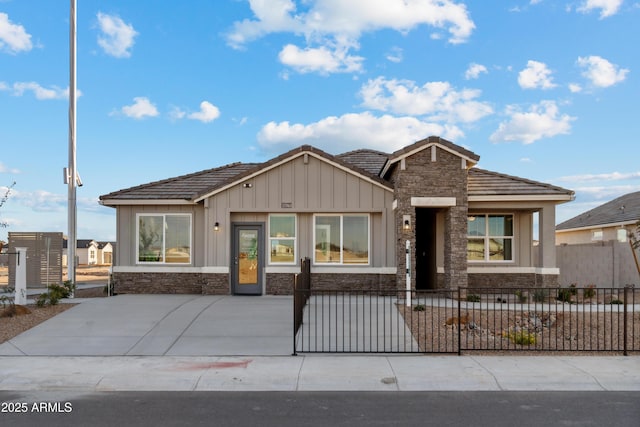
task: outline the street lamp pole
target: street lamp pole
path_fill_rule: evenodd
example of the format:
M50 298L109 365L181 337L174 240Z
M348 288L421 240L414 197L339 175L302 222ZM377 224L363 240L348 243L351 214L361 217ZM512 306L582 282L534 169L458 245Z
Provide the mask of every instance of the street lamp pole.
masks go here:
M76 10L76 0L70 0L70 73L69 96L69 155L67 175L68 183L68 212L67 271L68 279L72 284L76 284L76 259L77 237L77 209L76 194L77 178L76 155L76 104L77 100L76 91L76 19L77 15Z

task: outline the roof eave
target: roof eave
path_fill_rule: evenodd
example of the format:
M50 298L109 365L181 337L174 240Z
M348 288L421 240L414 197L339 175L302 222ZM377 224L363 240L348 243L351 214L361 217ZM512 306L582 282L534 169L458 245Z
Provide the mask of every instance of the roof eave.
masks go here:
M625 221L609 223L595 224L585 226L577 227L562 229L556 229L556 233L560 233L581 231L597 229L604 228L611 228L624 227L630 225L634 225L639 221L633 220L628 220L630 221Z
M99 201L101 205L109 207L113 207L125 205L193 205L198 203L192 200L178 199L104 199Z
M503 202L508 201L510 202L515 201L550 201L562 203L573 201L576 197L572 194L560 195L539 194L541 195L471 195L467 198L469 202Z

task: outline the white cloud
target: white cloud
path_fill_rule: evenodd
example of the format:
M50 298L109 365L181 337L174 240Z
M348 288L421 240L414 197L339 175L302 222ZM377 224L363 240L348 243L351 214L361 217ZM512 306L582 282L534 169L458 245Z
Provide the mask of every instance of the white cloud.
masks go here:
M1 162L0 163L0 173L19 174L20 170L12 168L9 168L6 166ZM8 188L6 187L0 187L0 194L4 194Z
M200 105L200 111L189 114L187 116L189 119L198 120L204 123L210 122L216 119L220 116L220 110L214 105L207 101L202 101Z
M616 65L611 63L607 60L599 56L591 56L587 57L578 57L577 64L584 69L582 75L590 81L595 87L609 87L625 80L626 76L629 71L628 69L621 69Z
M0 81L0 90L8 90L9 88L9 86L4 82Z
M353 56L348 54L349 46L337 46L333 51L324 46L317 48L308 48L301 49L294 45L288 44L283 48L279 54L279 61L301 73L317 72L324 75L332 73L345 72L347 73L352 72L361 71L363 58L358 56Z
M568 87L569 87L570 92L574 93L578 93L582 91L582 87L580 84L574 83L570 83Z
M425 0L408 2L404 0L351 0L347 1L329 0L273 0L269 2L262 0L248 0L255 19L247 19L235 22L231 31L227 35L227 43L234 48L242 48L250 42L272 33L284 32L304 36L307 44L304 48L289 44L281 50L279 57L284 64L294 67L298 72L319 72L323 73L360 71L363 58L350 54L350 50L357 50L359 46L358 40L363 33L386 29L390 29L406 33L419 26L426 25L449 32L449 43L464 43L470 36L475 27L464 4L456 3L452 0Z
M366 147L388 152L392 152L410 143L424 138L430 135L440 135L448 139L455 140L463 137L462 131L454 126L444 126L419 120L414 117L395 117L388 115L376 116L369 112L346 114L338 117L332 116L310 124L292 124L286 121L278 123L271 122L262 127L257 137L260 146L269 151L281 151L304 144L311 144L332 153L339 153L359 148Z
M427 116L429 120L444 121L452 123L462 122L466 123L473 122L493 113L493 110L489 104L475 100L482 94L480 90L470 89L456 90L447 82L428 82L421 86L416 85L413 81L379 78L370 80L362 86L360 93L365 107L387 112L420 116Z
M403 61L403 49L399 47L392 47L388 53L386 55L386 59L391 62L395 63L399 63Z
M524 89L534 89L538 88L543 89L550 89L555 87L556 85L552 83L551 72L544 63L532 60L527 61L527 67L519 73L518 80L519 85Z
M576 119L567 115L560 115L557 105L554 101L543 101L538 104L533 105L528 112L521 112L516 106L511 106L507 107L506 113L509 117L509 120L500 124L498 129L489 137L492 142L500 142L521 141L525 144L529 144L543 138L547 138L562 134L568 134L571 129L571 121Z
M589 13L596 9L600 9L600 19L602 19L616 14L619 10L624 0L585 0L577 10L583 13Z
M146 117L154 117L160 115L155 105L151 103L149 99L145 97L134 97L134 104L127 106L122 107L121 113L128 117L136 119L142 119Z
M600 181L616 181L633 180L640 179L640 171L636 172L622 173L617 172L598 174L585 174L581 175L565 176L557 179L560 181L567 182L577 182Z
M471 79L475 79L479 78L480 74L483 73L488 73L488 72L487 68L483 65L474 63L471 63L465 73L465 79L469 80Z
M408 2L404 0L352 0L348 1L330 0L308 0L297 2L292 0L275 0L268 2L261 0L249 0L250 6L256 20L247 19L235 23L232 31L228 36L228 42L235 47L240 47L251 41L273 32L291 32L304 35L309 38L341 35L356 39L364 32L390 28L404 33L420 25L427 25L439 28L446 28L450 34L449 42L456 43L465 42L475 27L469 16L465 5L449 0L425 0ZM307 10L298 12L298 2L301 7L308 5Z
M11 54L15 54L23 51L27 51L31 50L33 46L31 42L31 35L27 33L25 29L22 25L14 24L9 20L8 14L4 13L0 13L0 50Z
M56 99L61 100L69 98L69 88L63 89L53 85L51 88L46 88L35 82L17 82L12 85L12 94L15 96L21 96L28 91L32 91L37 100L54 100ZM81 96L81 92L77 91L77 97Z
M58 212L62 211L66 208L68 200L66 195L53 193L43 190L36 190L38 191L23 193L17 193L12 196L17 200L19 200L22 205L30 208L36 212Z
M98 43L104 50L106 54L119 58L126 58L131 56L131 49L134 43L134 39L138 34L131 24L126 24L119 16L105 14L98 11L97 17L99 26L101 33L98 37Z

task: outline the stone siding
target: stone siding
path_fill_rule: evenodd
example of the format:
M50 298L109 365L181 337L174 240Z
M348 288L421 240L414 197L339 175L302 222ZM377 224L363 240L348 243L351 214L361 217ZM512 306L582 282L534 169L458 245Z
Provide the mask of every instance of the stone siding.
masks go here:
M229 279L227 274L180 273L151 273L147 272L139 273L121 273L117 272L112 275L114 293L119 294L201 294L224 295L229 294Z
M266 273L266 295L293 295L294 284L295 278L295 274L285 273Z
M396 231L397 276L396 281L398 288L404 288L406 282L405 277L406 266L405 257L406 240L410 240L412 249L415 249L416 209L411 203L411 197L456 197L456 206L445 209L445 218L444 265L446 273L444 279L444 288L451 289L467 286L467 218L468 208L467 185L468 177L466 169L462 168L461 157L436 147L436 160L432 162L432 148L426 148L405 159L405 170L398 163L392 173L391 181L395 183L395 196L397 203L397 208L395 213ZM403 229L403 215L411 216L411 230L407 231ZM415 251L413 251L412 266L416 265ZM412 287L415 288L415 274L412 274Z
M533 273L494 274L490 273L474 273L468 275L468 285L470 289L477 288L516 288L520 287L525 288L547 288L558 287L558 275L544 275Z
M396 276L393 274L360 274L320 273L311 274L311 289L318 289L355 290L396 290L396 286L395 282Z

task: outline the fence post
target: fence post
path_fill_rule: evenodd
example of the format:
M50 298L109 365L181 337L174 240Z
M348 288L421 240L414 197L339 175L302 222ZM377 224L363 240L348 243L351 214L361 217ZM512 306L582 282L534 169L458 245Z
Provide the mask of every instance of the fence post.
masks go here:
M15 284L15 305L27 305L27 287L26 282L27 248L23 247L16 247L16 261Z
M629 287L627 284L624 288L624 293L623 322L624 337L623 338L623 355L628 357L628 319L627 321L628 315L627 305L628 301L628 291ZM634 306L634 310L632 313L636 311Z
M406 307L411 307L412 303L411 298L412 298L411 291L411 264L410 260L411 250L411 245L410 240L406 240L406 294L405 303Z
M297 356L296 343L298 324L298 297L297 293L298 285L298 274L294 274L293 298L293 351L292 356Z
M460 287L458 287L457 292L457 301L458 308L457 306L458 311L457 315L458 321L458 354L460 357L461 353L461 301L461 292Z

